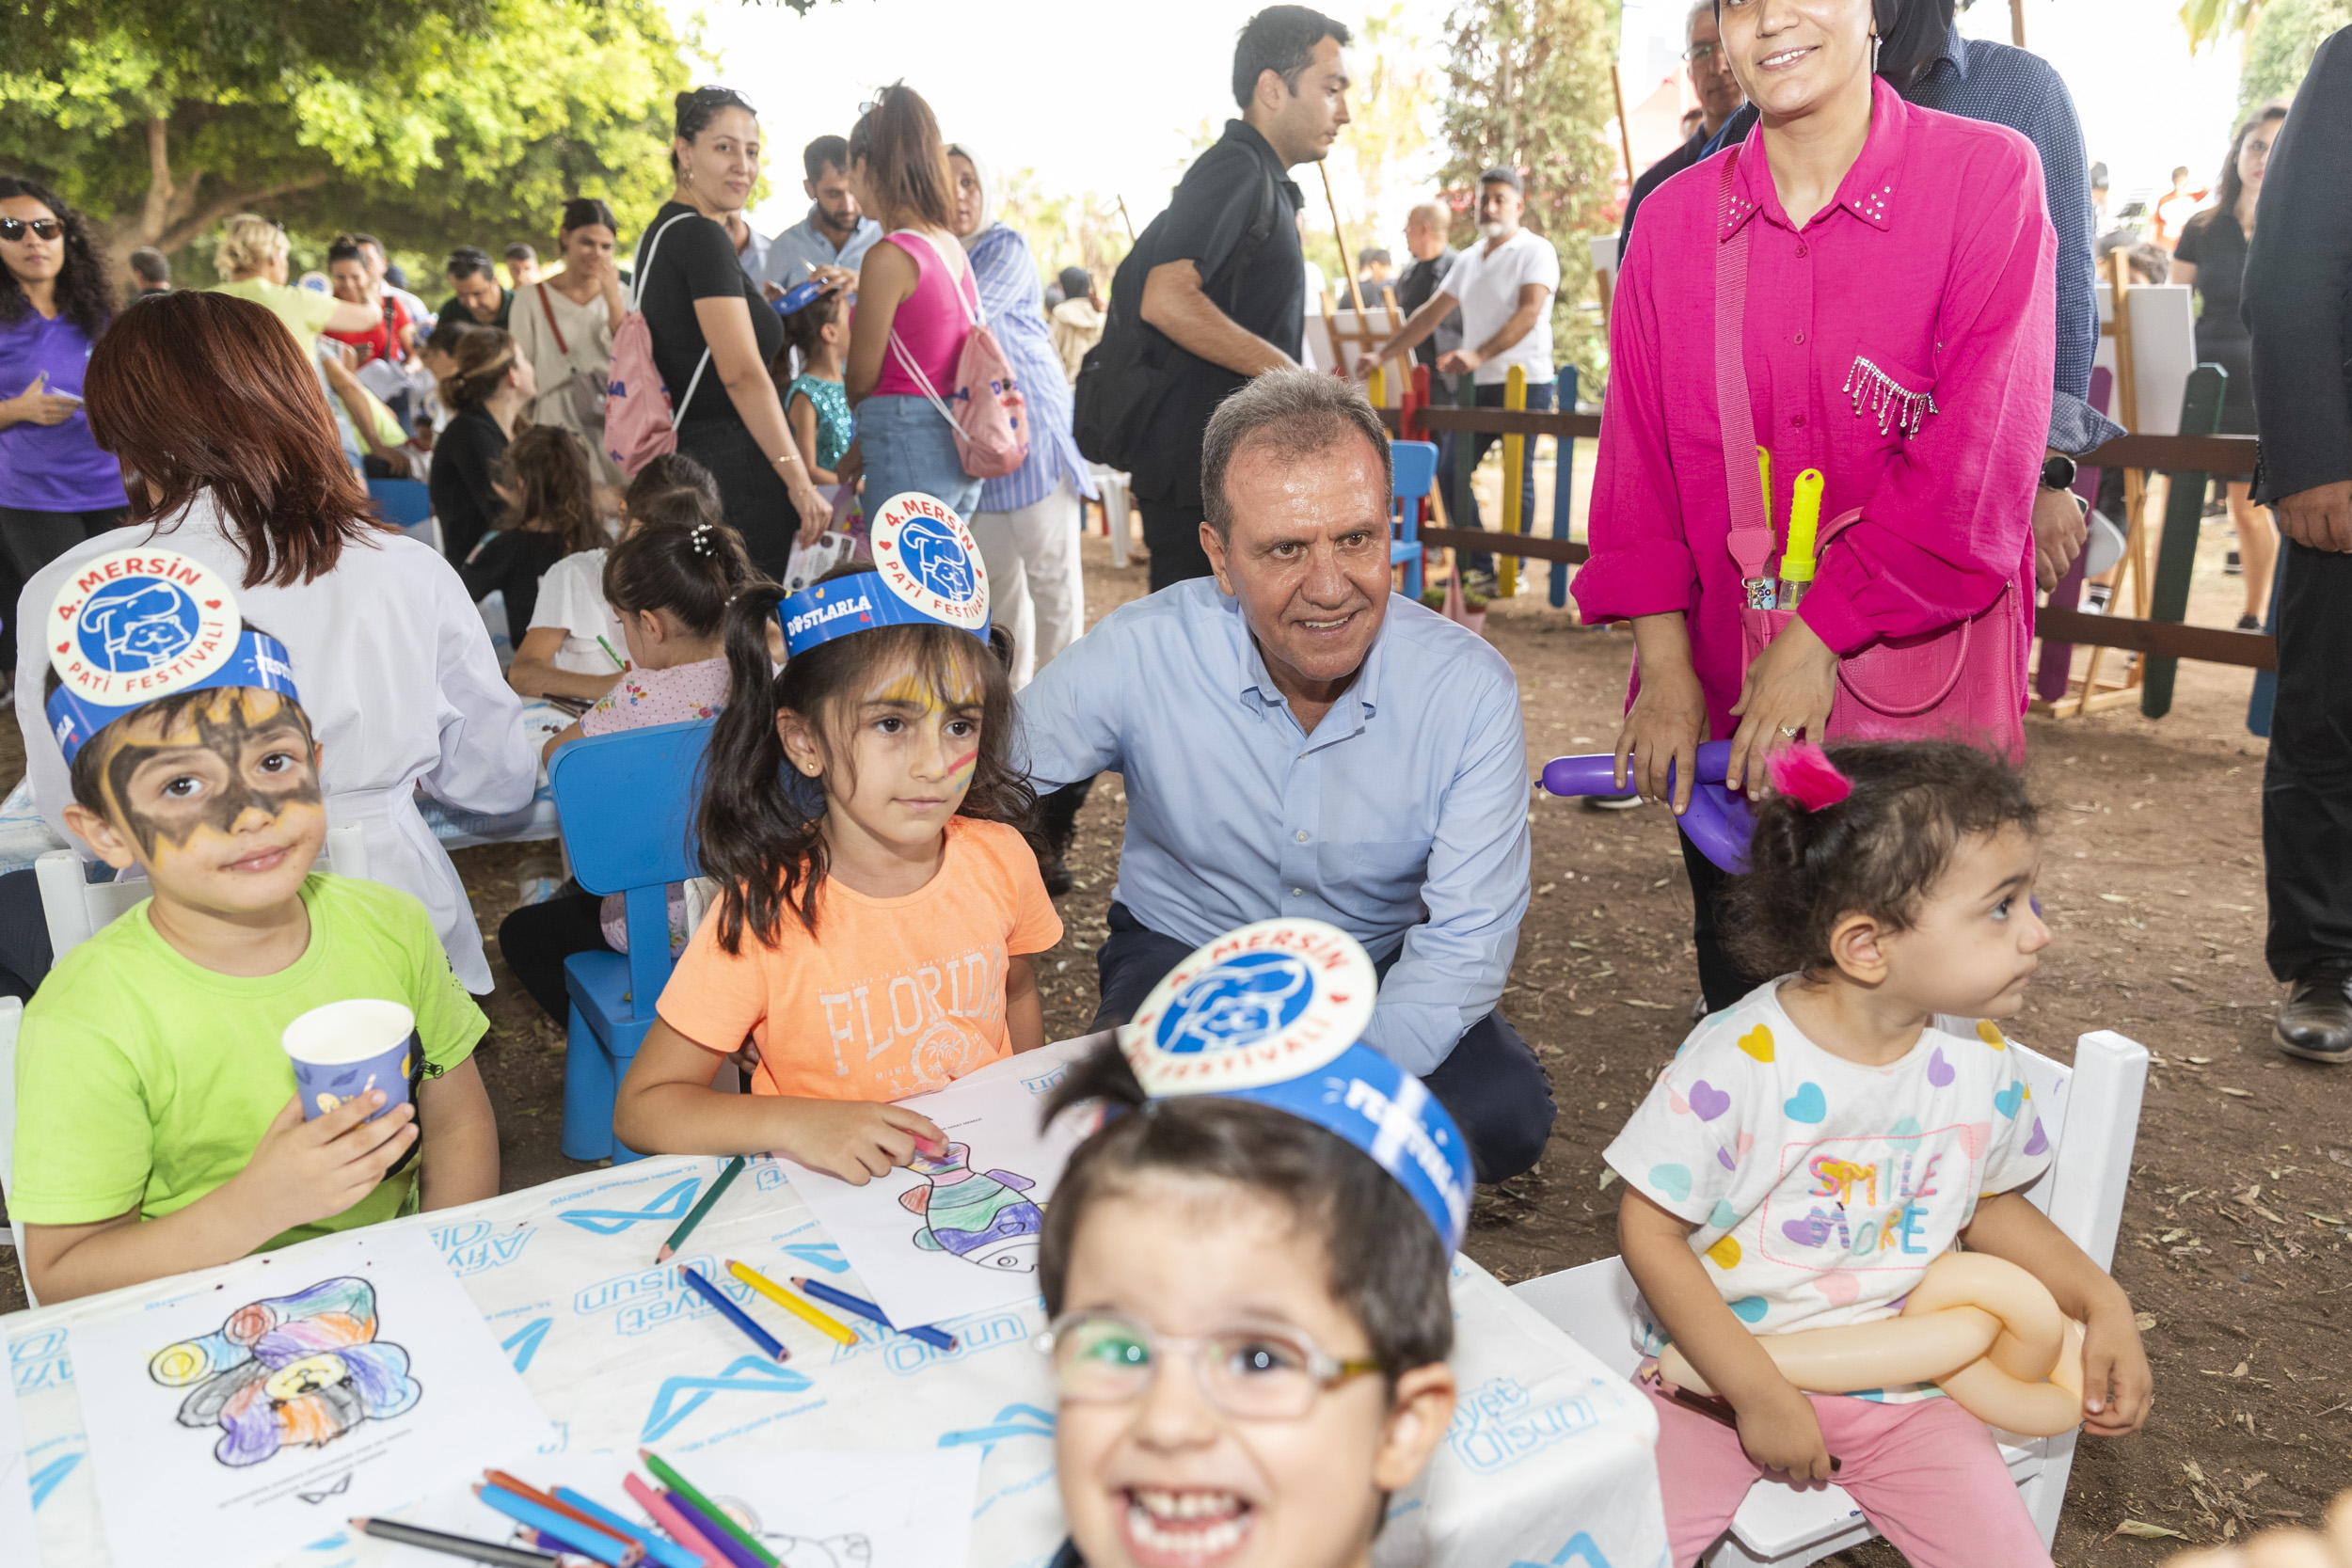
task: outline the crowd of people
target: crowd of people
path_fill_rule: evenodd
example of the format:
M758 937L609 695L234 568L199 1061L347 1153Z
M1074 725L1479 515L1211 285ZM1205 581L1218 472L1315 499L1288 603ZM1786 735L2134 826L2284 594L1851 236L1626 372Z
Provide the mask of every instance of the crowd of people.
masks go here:
M556 250L458 248L431 310L361 232L333 242L322 290L290 281L286 231L251 214L222 226L216 288L183 291L150 252L124 301L90 220L36 182L0 178L0 566L12 573L14 693L33 800L57 832L152 896L66 955L52 955L32 873L0 878L0 981L24 998L10 1210L39 1296L69 1299L499 1190L496 1119L473 1060L495 976L464 885L419 805L516 811L564 746L654 724L711 722L693 881L668 890L675 974L613 1103L613 1134L638 1152L776 1152L862 1183L945 1136L903 1100L1045 1040L1036 958L1060 941L1069 833L1094 776L1121 775L1127 814L1093 1027L1124 1025L1195 965L1236 988L1188 1046L1139 1030L1075 1069L1057 1098L1138 1104L1078 1150L1050 1214L1044 1267L1073 1566L1243 1521L1295 1560L1355 1567L1452 1414L1445 1276L1470 1189L1533 1167L1555 1120L1544 1068L1500 1007L1531 895L1525 721L1510 664L1472 631L1391 592L1390 438L1355 377L1299 370L1305 302L1294 166L1324 158L1349 121L1348 28L1303 6L1273 6L1239 36L1230 119L1103 292L1082 267L1046 286L990 160L899 82L802 155L807 217L771 238L745 217L764 153L755 106L718 86L677 95L670 198L634 237L592 196L564 204ZM2046 947L2022 710L2032 609L2083 546L2074 463L2119 432L2090 402L2096 193L2064 83L2032 55L1960 36L1953 0L1827 0L1803 8L1702 3L1688 17L1695 123L1627 206L1581 617L1631 624L1635 680L1616 745L1616 786L1688 813L1710 736L1756 806L1746 872L1730 876L1686 832L1700 1000L1691 1038L1611 1146L1626 1263L1640 1288L1673 1560L1703 1555L1761 1475L1838 1482L1915 1563L2051 1560L1963 1386L1894 1354L1870 1389L1801 1383L1772 1347L1797 1329L1860 1346L1960 1243L2081 1324L2079 1418L2113 1437L2145 1420L2153 1380L2125 1292L2021 1196L2053 1157L2004 1035ZM2333 581L2352 556L2352 429L2341 287L2352 224L2317 192L2352 150L2352 38L2333 39L2297 103L2249 119L2204 210L2177 180L2160 264L2200 292L2199 350L2231 372L2223 429L2262 427L2262 470L2229 488L2251 594L2264 507L2285 531L2278 716L2265 799L2282 1050L2352 1061L2352 916L2331 870L2352 827ZM1436 201L1359 264L1410 313L1358 367L1413 356L1493 406L1513 366L1549 396L1558 254L1524 223L1527 171L1502 162L1480 176L1465 248ZM1200 1366L1201 1444L1250 1459L1253 1415L1312 1420L1320 1459L1211 1497L1138 1412L1160 1336L1216 1334L1272 1291L1298 1320L1252 1346L1296 1387ZM352 994L400 998L418 1021L414 1092L302 1115L277 1037L298 1012ZM1198 1092L1200 1058L1349 1006L1348 1058L1382 1084L1378 1116ZM515 981L561 1022L569 958L628 948L618 902L572 888L508 917L497 946ZM1130 474L1151 555L1151 594L1084 630L1077 538L1099 463ZM1338 954L1294 996L1215 945L1248 927L1251 951ZM379 522L367 482L424 483L440 549ZM361 831L367 880L314 870L330 824ZM526 737L526 697L578 714L542 747ZM477 606L496 594L513 658L503 670ZM1904 1172L1841 1164L1862 1144L1896 1148ZM818 578L809 554L846 530L850 558Z

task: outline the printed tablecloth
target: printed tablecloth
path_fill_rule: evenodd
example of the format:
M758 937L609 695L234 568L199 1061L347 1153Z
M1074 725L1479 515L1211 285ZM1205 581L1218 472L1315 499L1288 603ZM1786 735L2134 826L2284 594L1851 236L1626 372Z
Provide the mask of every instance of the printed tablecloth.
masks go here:
M961 1346L950 1354L862 1324L855 1347L838 1346L771 1311L761 1315L793 1352L787 1365L764 1358L652 1256L721 1167L713 1159L660 1158L591 1172L460 1209L392 1222L426 1229L556 1427L562 1450L631 1450L644 1443L681 1462L710 1448L873 1449L975 1446L983 1452L971 1560L987 1568L1044 1568L1064 1534L1053 1467L1054 1402L1044 1364L1029 1342L1043 1324L1041 1305L947 1321ZM1653 1457L1655 1417L1639 1394L1470 1260L1454 1267L1461 1408L1422 1481L1395 1498L1375 1559L1380 1568L1660 1568L1668 1559ZM200 1280L235 1281L260 1266L251 1261L0 1319L22 1411L43 1568L105 1568L108 1560L70 1351L73 1323L125 1312ZM679 1259L716 1265L729 1258L860 1288L777 1163L761 1161L738 1180L695 1232ZM329 1504L319 1544L287 1560L306 1568L361 1568L382 1557L379 1543L344 1537ZM543 1481L564 1479L562 1451L516 1462ZM281 1270L302 1248L275 1254ZM1036 1070L1018 1057L1001 1068Z

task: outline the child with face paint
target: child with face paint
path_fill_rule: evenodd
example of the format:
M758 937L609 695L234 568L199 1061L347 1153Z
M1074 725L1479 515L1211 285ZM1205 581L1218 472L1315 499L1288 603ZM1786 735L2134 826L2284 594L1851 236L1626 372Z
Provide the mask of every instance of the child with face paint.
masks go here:
M1032 957L1058 942L1062 930L1023 830L1034 800L1007 757L1012 710L1006 671L988 646L987 586L979 556L961 519L931 497L909 492L874 511L873 565L847 568L787 598L771 583L745 591L730 609L726 640L734 689L713 735L696 831L704 872L720 885L719 902L687 947L615 1101L614 1133L633 1150L726 1154L778 1151L858 1184L946 1142L930 1119L889 1102L931 1090L1010 1053L1044 1043ZM713 1091L712 1075L749 1037L759 1058L749 1097ZM781 673L771 674L770 624L780 623L788 652Z
M717 521L717 510L691 490L671 493L691 501L691 527L647 523L610 550L599 592L619 614L630 668L606 695L580 720L548 739L544 752L551 763L559 748L584 736L713 718L725 706L731 678L723 638L728 607L757 579L738 532ZM575 893L516 909L500 927L500 946L508 965L551 1018L561 1022L569 1016L563 964L575 952L628 952L624 896ZM682 884L671 884L668 903L674 954L690 935Z
M26 1277L43 1301L66 1299L229 1260L271 1246L496 1194L499 1165L493 1115L470 1054L487 1022L452 973L427 911L415 897L381 884L310 872L327 830L315 746L282 644L240 621L230 585L199 562L160 548L129 546L91 560L58 593L47 714L71 768L68 824L102 860L151 881L152 896L63 957L26 1007L18 1052L18 1117L10 1212L26 1225ZM306 1122L279 1036L291 1021L319 1006L356 997L399 1001L415 1014L421 1085L389 1115L377 1089Z
M1057 1472L1072 1536L1055 1568L1367 1568L1389 1495L1411 1483L1448 1428L1455 1403L1449 1260L1461 1237L1474 1175L1457 1126L1418 1081L1359 1041L1378 989L1370 958L1349 936L1320 922L1292 919L1247 926L1196 951L1156 986L1114 1045L1073 1069L1045 1112L1101 1101L1110 1117L1073 1155L1046 1213L1040 1274L1050 1326L1037 1343L1050 1358L1057 1390Z

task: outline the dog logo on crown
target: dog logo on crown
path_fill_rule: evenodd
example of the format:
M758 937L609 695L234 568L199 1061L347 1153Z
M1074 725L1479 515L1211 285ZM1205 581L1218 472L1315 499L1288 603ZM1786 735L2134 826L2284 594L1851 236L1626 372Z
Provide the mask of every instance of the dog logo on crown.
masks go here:
M93 664L112 673L139 673L166 665L181 656L199 636L202 619L195 598L181 586L159 578L140 578L111 584L93 593L82 608L74 627L83 655Z
M1155 1043L1160 1051L1182 1054L1203 1053L1236 1048L1285 1029L1302 1016L1314 995L1313 977L1303 960L1284 952L1256 952L1231 958L1191 980L1171 1003L1157 1027Z
M944 598L958 601L968 600L975 590L970 559L954 532L931 519L913 516L898 531L898 541L903 561L927 590Z

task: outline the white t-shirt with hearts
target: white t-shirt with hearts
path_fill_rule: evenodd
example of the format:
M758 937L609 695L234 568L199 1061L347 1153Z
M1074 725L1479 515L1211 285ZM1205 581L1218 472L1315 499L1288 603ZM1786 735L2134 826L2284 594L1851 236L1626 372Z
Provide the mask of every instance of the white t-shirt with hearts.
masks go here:
M1780 1006L1775 980L1696 1026L1603 1157L1627 1182L1696 1227L1689 1242L1732 1310L1760 1335L1845 1325L1888 1318L1972 1219L1979 1196L2016 1190L2049 1165L2051 1147L2013 1053L1993 1022L1938 1017L1903 1059L1877 1069L1832 1055L1805 1037ZM1645 1354L1664 1348L1654 1323L1645 1332Z

